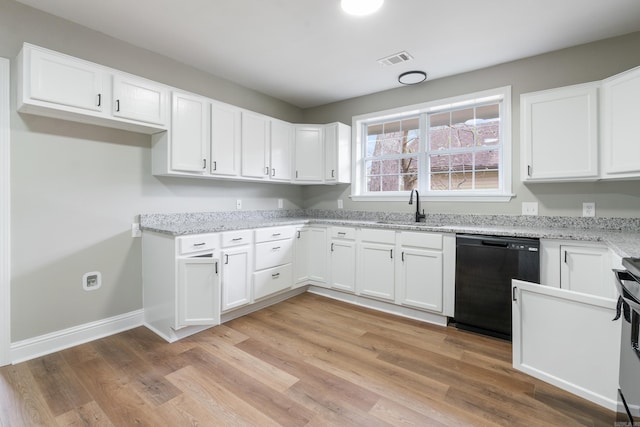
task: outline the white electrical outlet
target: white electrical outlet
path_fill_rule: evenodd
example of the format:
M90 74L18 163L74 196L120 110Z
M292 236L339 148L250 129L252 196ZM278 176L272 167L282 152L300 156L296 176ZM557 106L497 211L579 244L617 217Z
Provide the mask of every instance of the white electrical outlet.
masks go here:
M338 199L337 201L337 205L338 209L343 209L343 201L342 199Z
M523 202L522 205L522 215L531 215L533 216L538 215L538 203L536 202Z
M595 202L586 202L584 203L583 204L583 211L582 216L585 217L595 217Z
M284 204L283 203L283 199L278 199L278 209L283 209Z
M137 238L142 237L142 232L140 228L140 224L138 223L132 223L131 232L131 234L133 238Z
M236 209L238 210L242 209L242 203L241 199L237 199L236 202Z

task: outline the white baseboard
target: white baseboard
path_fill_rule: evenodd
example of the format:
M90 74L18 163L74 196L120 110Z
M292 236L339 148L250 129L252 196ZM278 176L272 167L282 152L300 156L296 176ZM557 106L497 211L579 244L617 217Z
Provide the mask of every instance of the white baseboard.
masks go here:
M143 325L144 315L144 311L141 309L127 313L59 331L12 343L10 348L11 358L11 363L14 364L49 354L91 341L111 335Z

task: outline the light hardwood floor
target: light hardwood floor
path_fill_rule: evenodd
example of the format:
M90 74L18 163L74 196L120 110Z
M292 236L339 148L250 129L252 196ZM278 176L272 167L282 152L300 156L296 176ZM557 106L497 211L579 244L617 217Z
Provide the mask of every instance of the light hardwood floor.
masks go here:
M511 344L499 340L392 316L307 293L169 345L144 327L142 327L13 366L0 368L0 426L279 426L604 426L613 427L616 414L511 369Z

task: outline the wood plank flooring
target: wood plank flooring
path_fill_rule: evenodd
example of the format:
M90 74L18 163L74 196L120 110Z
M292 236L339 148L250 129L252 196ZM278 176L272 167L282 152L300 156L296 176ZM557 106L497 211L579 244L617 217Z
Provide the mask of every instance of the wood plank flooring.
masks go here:
M13 366L0 368L0 426L387 426L614 426L614 413L511 369L511 343L405 319L307 293L169 345L144 327L142 327Z

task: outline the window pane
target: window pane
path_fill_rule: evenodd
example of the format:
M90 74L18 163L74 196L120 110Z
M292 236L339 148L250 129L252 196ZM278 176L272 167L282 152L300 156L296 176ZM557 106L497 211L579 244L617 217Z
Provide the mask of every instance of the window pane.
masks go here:
M475 189L480 190L486 190L499 189L499 174L498 170L488 170L476 171L475 180Z
M459 172L464 171L473 171L473 153L463 153L461 154L451 155L451 170Z
M381 180L380 176L370 176L368 177L367 178L367 191L372 192L376 192L380 191L381 185Z
M442 191L449 190L449 173L438 173L430 175L430 190L435 191Z
M403 174L401 177L400 182L400 186L399 191L410 191L414 189L417 189L418 179L418 178L417 174Z
M449 167L450 157L449 155L432 155L429 157L430 167L430 173L447 172L449 171Z
M399 173L400 169L399 170L400 160L384 160L380 162L381 164L381 174L386 175L396 175Z
M429 146L431 151L440 150L449 148L450 134L450 112L435 114L429 116L430 127L429 128Z
M476 108L476 115L477 119L476 126L477 139L476 144L479 146L493 146L499 144L500 118L499 117L499 104L490 104L492 105L481 106Z
M491 150L489 151L477 151L475 161L475 166L476 170L486 169L495 170L499 168L499 150Z
M399 176L395 175L391 176L382 176L382 191L398 191L399 189Z
M381 166L380 161L367 161L366 164L366 174L369 175L379 175L381 172Z
M473 190L473 173L470 171L463 171L461 172L452 172L451 177L451 190Z
M453 111L451 115L452 128L451 131L451 144L452 148L464 148L473 147L475 142L475 126L474 108L471 108L462 110Z

